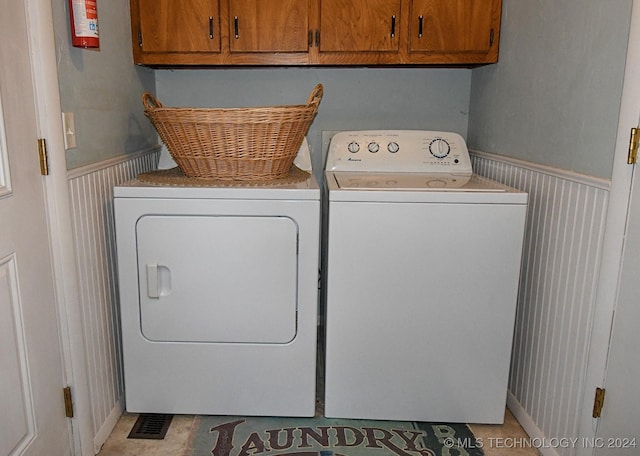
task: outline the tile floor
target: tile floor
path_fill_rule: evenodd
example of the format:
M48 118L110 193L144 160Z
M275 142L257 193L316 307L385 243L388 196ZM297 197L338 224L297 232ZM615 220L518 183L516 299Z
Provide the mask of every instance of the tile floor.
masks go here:
M126 439L138 415L125 413L121 417L112 433L98 455L103 456L183 456L187 441L194 419L194 415L178 415L174 416L170 427L164 439L160 440ZM507 411L504 425L474 425L470 426L479 442L482 442L486 456L535 456L539 454L535 449L523 447L528 437L508 409Z

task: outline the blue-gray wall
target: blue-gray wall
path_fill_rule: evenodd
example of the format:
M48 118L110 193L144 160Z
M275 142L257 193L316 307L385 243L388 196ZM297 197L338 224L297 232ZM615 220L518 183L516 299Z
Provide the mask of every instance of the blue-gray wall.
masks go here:
M324 85L324 95L316 118L311 126L308 138L312 149L314 169L318 171L324 168L321 144L321 131L327 130L374 129L425 129L454 131L466 137L470 91L471 71L466 69L354 68L292 68L270 69L253 68L249 69L178 70L156 70L157 97L166 106L229 107L264 106L286 104L303 104L314 86L319 82Z
M540 0L536 1L504 0L499 64L473 69L377 68L270 68L179 70L152 70L132 64L128 0L110 0L99 3L101 50L97 52L70 47L67 2L53 1L62 108L76 114L78 147L67 152L67 165L69 169L145 148L157 141L154 131L142 112L140 96L144 90L154 91L166 106L226 107L302 103L317 81L325 84L325 95L309 135L316 169L322 167L321 130L392 128L450 130L463 134L472 148L609 179L611 172L632 0Z
M535 1L503 0L503 11L499 63L473 70L468 139L469 147L580 173L606 178L611 176L624 70L632 0L541 0Z
M154 90L155 83L153 70L133 65L131 50L129 0L110 0L98 2L100 41L100 51L72 48L70 41L68 1L52 0L58 70L62 110L75 113L77 147L67 151L67 168L71 169L149 147L157 142L155 131L144 116L140 96L144 90Z

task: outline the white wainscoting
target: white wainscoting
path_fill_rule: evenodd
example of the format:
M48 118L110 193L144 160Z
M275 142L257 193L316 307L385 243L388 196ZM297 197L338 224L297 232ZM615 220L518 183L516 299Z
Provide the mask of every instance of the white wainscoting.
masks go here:
M90 390L95 451L100 448L114 427L123 410L123 379L121 361L121 348L114 220L113 209L113 187L133 178L139 173L156 169L159 157L159 149L150 149L133 154L69 171L68 182L71 201L77 268L83 312L81 316L87 353L88 379Z
M509 386L509 407L532 437L559 438L577 438L582 404L590 341L596 297L596 287L600 262L610 181L576 174L482 152L472 151L472 164L476 173L529 192L529 203ZM574 455L574 449L548 448L540 450L544 455Z

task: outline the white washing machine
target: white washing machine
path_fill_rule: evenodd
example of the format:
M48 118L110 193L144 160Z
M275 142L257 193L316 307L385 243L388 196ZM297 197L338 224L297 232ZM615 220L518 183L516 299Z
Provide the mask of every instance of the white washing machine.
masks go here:
M358 131L336 133L330 144L326 167L328 199L328 234L326 288L326 344L325 413L327 417L478 423L502 423L504 416L527 201L527 194L473 174L466 143L458 134L428 131Z
M128 412L289 416L314 416L316 400L316 365L320 207L320 189L311 175L300 182L279 186L211 187L157 186L134 181L114 189L126 402ZM308 148L303 147L304 158L295 162L309 165Z

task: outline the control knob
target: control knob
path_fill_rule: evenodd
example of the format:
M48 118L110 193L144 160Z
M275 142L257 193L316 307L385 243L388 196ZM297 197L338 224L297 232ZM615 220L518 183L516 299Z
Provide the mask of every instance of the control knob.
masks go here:
M445 139L441 138L436 138L431 141L429 145L429 150L432 155L437 158L444 158L449 155L451 148L449 143Z
M356 153L359 151L360 147L358 143L354 141L350 142L347 147L350 153Z
M398 152L400 147L399 146L397 142L390 142L387 147L387 150L391 153L396 153Z

